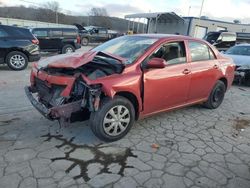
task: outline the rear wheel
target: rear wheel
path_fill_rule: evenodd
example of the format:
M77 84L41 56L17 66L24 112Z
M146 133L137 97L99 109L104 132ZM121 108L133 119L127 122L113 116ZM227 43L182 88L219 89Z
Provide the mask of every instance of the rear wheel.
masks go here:
M6 62L9 68L13 70L22 70L26 68L28 64L28 60L27 56L23 53L18 51L13 51L9 53L6 57Z
M64 46L63 46L62 50L62 54L67 54L72 53L76 50L75 49L72 45L68 44Z
M210 109L214 109L218 108L221 104L224 98L225 93L226 89L225 83L220 80L218 80L215 85L208 99L204 104L205 107Z
M115 141L120 139L126 135L130 129L134 122L135 118L135 113L134 108L131 102L127 99L123 97L118 96L113 99L105 98L100 106L99 110L91 113L90 122L90 126L94 134L100 139L104 141Z

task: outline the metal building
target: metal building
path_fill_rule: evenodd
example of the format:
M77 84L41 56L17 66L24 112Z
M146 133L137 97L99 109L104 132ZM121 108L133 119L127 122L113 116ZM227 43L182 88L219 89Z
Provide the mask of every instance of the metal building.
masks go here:
M250 24L244 24L229 22L222 21L209 19L205 17L201 17L200 19L196 17L181 17L173 12L161 12L157 13L145 13L127 15L124 17L132 22L128 28L131 28L131 25L133 25L133 29L137 29L135 24L132 23L136 21L146 20L146 30L140 31L147 33L157 33L176 34L187 35L199 38L203 38L208 32L212 31L227 30L233 32L243 32L250 33Z

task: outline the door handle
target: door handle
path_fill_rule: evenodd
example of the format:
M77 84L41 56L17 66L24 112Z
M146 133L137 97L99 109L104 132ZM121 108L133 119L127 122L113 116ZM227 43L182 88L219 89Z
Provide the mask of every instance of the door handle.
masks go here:
M183 74L189 74L191 71L188 69L184 69L183 72Z
M219 66L218 65L214 65L213 68L215 69L219 69Z

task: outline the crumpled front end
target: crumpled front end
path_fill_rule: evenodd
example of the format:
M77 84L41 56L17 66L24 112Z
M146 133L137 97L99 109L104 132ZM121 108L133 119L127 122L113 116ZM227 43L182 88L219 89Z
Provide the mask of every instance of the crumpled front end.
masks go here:
M51 120L55 120L56 119L63 123L64 122L73 122L79 119L80 116L84 120L89 117L89 112L98 110L101 92L101 84L90 85L86 84L84 78L87 79L84 75L78 73L70 76L64 75L51 75L46 72L42 70L40 71L34 67L33 67L31 75L31 86L25 87L25 91L28 98L33 106L43 115L47 118Z

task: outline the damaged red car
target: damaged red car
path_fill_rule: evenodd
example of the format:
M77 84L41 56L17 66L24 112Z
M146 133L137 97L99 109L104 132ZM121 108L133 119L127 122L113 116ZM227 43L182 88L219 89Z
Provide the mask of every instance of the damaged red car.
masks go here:
M107 42L83 54L77 54L61 55L41 60L33 65L30 80L32 85L25 87L26 94L33 105L37 110L47 118L51 120L58 120L62 124L89 119L89 125L96 136L102 140L107 141L114 141L119 139L126 135L136 120L161 112L199 103L210 109L214 109L220 106L223 100L226 90L231 86L234 76L235 65L231 59L221 56L217 50L205 41L184 36L176 35L144 34L120 37Z

